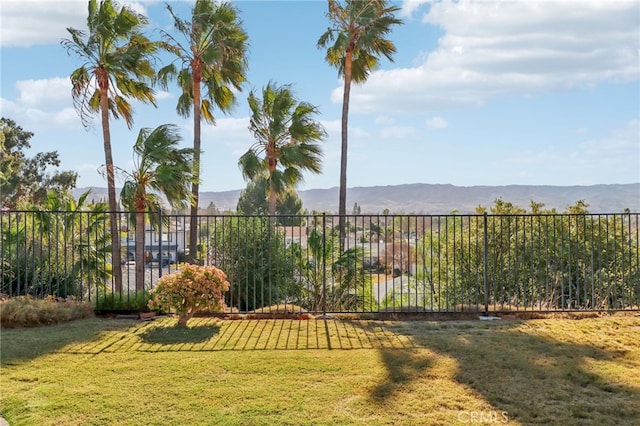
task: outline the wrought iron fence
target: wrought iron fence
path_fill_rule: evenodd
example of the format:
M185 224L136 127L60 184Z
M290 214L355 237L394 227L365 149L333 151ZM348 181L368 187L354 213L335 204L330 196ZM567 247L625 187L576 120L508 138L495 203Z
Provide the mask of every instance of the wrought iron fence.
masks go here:
M162 275L176 271L188 256L225 270L232 285L225 302L235 312L304 311L330 313L400 312L533 311L640 310L640 214L448 215L348 215L344 232L340 233L338 215L256 216L216 215L198 217L198 241L196 254L188 253L190 216L149 213L154 219L145 231L143 259L136 259L132 214L120 212L122 271L113 271L108 212L85 212L1 211L0 216L0 292L10 296L20 295L74 297L117 309L143 307L147 296ZM144 289L136 288L136 267L143 263Z

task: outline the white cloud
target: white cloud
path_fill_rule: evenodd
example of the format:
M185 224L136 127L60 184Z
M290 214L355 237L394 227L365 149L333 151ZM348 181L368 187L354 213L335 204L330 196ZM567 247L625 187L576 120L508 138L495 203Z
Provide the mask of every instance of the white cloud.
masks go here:
M328 135L328 139L334 138L340 141L341 137L341 133L342 125L341 120L322 120L320 121ZM348 132L350 138L364 138L368 136L368 132L363 129L363 128L353 124L353 121L349 121Z
M390 126L381 129L379 133L381 139L391 139L395 141L401 142L402 140L410 138L416 135L417 131L416 128L408 126Z
M0 110L4 116L10 116L20 121L20 125L35 132L42 132L54 128L77 129L81 128L81 123L72 103L70 81L66 78L55 77L50 79L16 81L15 86L18 90L18 95L15 101L2 99L0 103Z
M404 0L402 6L400 15L403 17L411 17L415 11L416 11L424 4L428 4L433 2L433 0Z
M169 92L165 91L157 91L155 94L156 99L159 100L170 99L175 98L175 95Z
M62 39L71 36L65 28L70 27L82 30L86 29L86 22L88 11L88 0L2 0L0 19L0 47L29 47L34 45L57 44ZM132 1L116 2L126 6L139 13L146 15L146 4L157 2L148 1Z
M27 47L40 44L54 44L59 43L61 39L69 37L66 27L72 27L80 29L86 28L86 19L88 11L87 1L75 0L53 1L36 1L4 0L2 4L0 43L1 47Z
M594 161L603 161L623 159L635 159L636 169L636 173L640 173L640 120L631 120L623 127L613 130L609 136L601 139L588 141L580 145L580 150L574 153L575 157L587 159Z
M230 117L225 117L216 119L216 125L202 125L202 147L205 152L215 149L215 144L220 144L226 146L235 157L236 161L240 155L244 154L254 141L248 129L249 125L249 117L234 118ZM193 126L190 121L189 123L185 123L186 129L193 136Z
M436 49L426 56L422 62L412 67L374 71L366 83L354 87L351 94L351 111L369 113L383 110L388 114L431 112L446 107L464 105L481 105L491 98L504 95L527 95L593 86L601 82L625 82L638 80L640 73L640 33L639 29L640 3L633 1L588 0L584 1L503 1L445 0L431 3L422 22L443 28L444 33ZM342 87L337 87L332 94L333 102L341 102ZM420 1L409 4L405 3L407 9Z
M69 78L54 77L49 79L31 80L21 80L16 82L16 87L20 92L18 100L23 106L41 108L45 107L52 108L59 106L66 106L71 104L71 84Z
M640 178L640 120L631 120L623 126L612 130L609 135L599 139L588 140L578 145L577 149L565 152L559 146L545 147L538 151L527 151L518 153L517 157L507 158L508 162L525 169L521 171L533 170L532 175L539 174L541 169L548 170L555 170L562 169L569 173L584 174L586 169L591 179L582 183L587 184L595 184L610 180L609 175L614 172L622 179L617 183L638 182Z
M431 118L426 120L426 124L428 128L433 129L442 129L448 127L448 123L444 118L440 117L433 117Z
M382 115L375 118L375 124L380 125L392 125L396 123L395 119L391 117Z

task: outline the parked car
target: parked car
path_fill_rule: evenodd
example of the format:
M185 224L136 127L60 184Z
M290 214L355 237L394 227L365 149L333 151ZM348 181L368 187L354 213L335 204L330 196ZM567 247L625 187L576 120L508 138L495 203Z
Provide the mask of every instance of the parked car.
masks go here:
M170 253L162 253L161 255L159 252L153 260L153 262L157 262L158 263L162 266L167 266L171 264L175 264L175 260Z

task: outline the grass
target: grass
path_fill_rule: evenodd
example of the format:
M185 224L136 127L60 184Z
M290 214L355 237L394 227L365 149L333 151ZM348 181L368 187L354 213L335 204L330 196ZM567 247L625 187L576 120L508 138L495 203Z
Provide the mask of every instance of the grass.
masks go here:
M632 425L640 423L640 318L626 315L577 320L555 319L520 321L470 321L438 322L418 321L250 320L192 319L187 327L176 327L176 320L166 316L150 322L92 318L55 326L1 331L0 413L13 425L157 424L286 425L392 425L403 424L422 425L489 424Z

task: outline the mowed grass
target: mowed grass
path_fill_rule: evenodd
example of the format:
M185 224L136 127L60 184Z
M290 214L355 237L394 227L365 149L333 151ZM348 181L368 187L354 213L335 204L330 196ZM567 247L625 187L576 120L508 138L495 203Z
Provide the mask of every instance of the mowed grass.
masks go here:
M92 318L60 325L30 329L1 330L0 412L13 425L429 425L482 424L640 425L640 317L614 316L577 320L557 319L518 321L459 321L437 322L418 321L284 320L225 320L195 317L186 328L176 326L176 319L166 317L148 322Z

